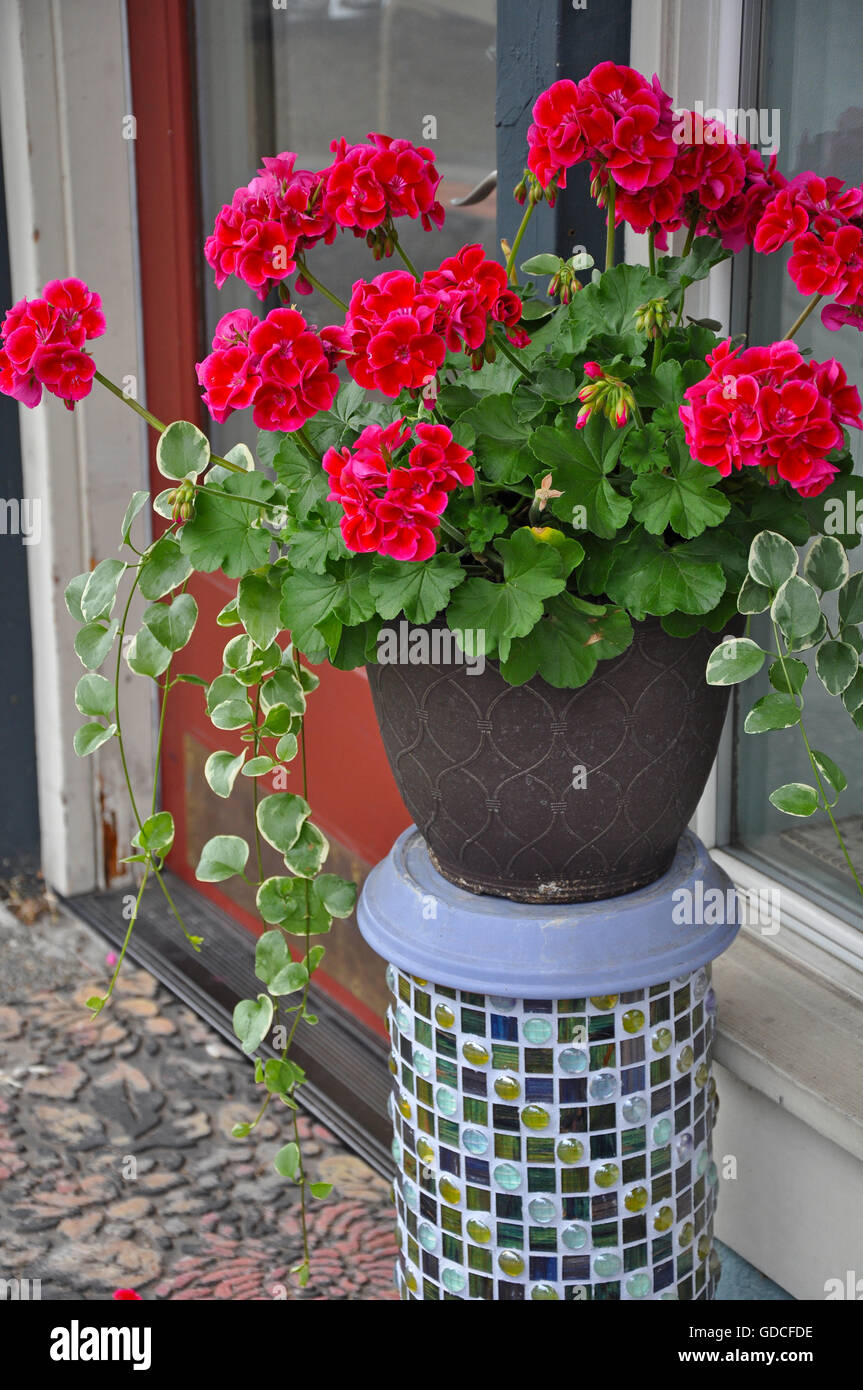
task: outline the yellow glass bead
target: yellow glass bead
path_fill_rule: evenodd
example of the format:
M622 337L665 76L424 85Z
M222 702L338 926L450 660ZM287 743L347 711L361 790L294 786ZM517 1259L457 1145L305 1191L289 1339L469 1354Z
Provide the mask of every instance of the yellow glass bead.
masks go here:
M494 1090L501 1099L508 1100L515 1100L521 1095L521 1085L517 1078L508 1074L496 1077L494 1083Z
M711 1242L708 1234L702 1234L699 1238L697 1245L697 1252L699 1260L703 1261L708 1257L711 1247Z
M667 1205L663 1205L656 1213L654 1217L654 1229L659 1232L664 1232L670 1229L673 1223L674 1217L672 1208Z
M410 1118L412 1113L410 1103L408 1097L403 1093L399 1096L398 1108L404 1118Z
M447 1005L442 1003L438 1003L435 1008L435 1019L442 1028L451 1028L455 1022L455 1015L452 1009Z
M517 1251L509 1249L503 1249L498 1258L498 1264L503 1273L511 1277L516 1277L523 1273L525 1266L523 1257Z
M428 982L425 980L415 976L412 978L415 984L422 988L426 987Z
M489 1059L489 1053L485 1046L480 1043L472 1041L468 1041L463 1046L462 1053L465 1060L473 1066L481 1066L487 1063Z
M682 1246L686 1246L690 1245L694 1237L694 1227L692 1222L686 1221L679 1232L679 1242Z
M682 1050L677 1060L677 1069L682 1073L688 1071L692 1066L694 1059L693 1049L690 1045L686 1045Z
M647 1189L642 1186L637 1186L628 1193L625 1198L625 1205L628 1210L632 1212L639 1212L645 1209L648 1203L649 1198Z
M398 1071L398 1061L394 1054L390 1054L388 1063L390 1071L394 1075L396 1075Z
M412 1292L417 1292L418 1284L415 1276L412 1271L408 1270L405 1278L405 1282L408 1288Z
M491 1238L491 1231L488 1225L484 1222L474 1218L467 1222L467 1230L468 1234L472 1240L480 1244L488 1243Z
M417 1140L416 1149L417 1155L422 1162L427 1164L433 1162L435 1156L433 1147L427 1140L421 1138Z
M441 1196L446 1202L452 1205L459 1205L461 1198L461 1194L459 1189L449 1178L444 1176L439 1180L438 1189Z
M526 1127L535 1130L541 1130L547 1128L550 1122L550 1117L548 1112L544 1107L537 1105L528 1105L522 1110L521 1115L522 1120Z
M643 1011L637 1008L633 1008L626 1011L622 1017L622 1024L625 1031L630 1034L637 1033L644 1026L645 1018Z
M694 1078L696 1086L700 1088L704 1087L708 1080L709 1070L707 1064L702 1061L696 1069Z
M619 1178L619 1169L617 1165L609 1162L602 1165L596 1172L594 1176L596 1185L602 1188L609 1188L615 1185Z
M614 1008L618 1001L619 995L602 995L600 996L593 996L589 999L591 1003L596 1009L607 1010Z
M538 1284L531 1290L531 1299L535 1301L552 1301L559 1300L559 1296L553 1285L547 1284Z
M584 1154L584 1148L582 1143L578 1140L574 1138L562 1138L557 1145L557 1155L561 1162L568 1164L574 1164L581 1160Z
M666 1027L659 1027L654 1033L652 1037L652 1046L654 1051L659 1052L666 1052L671 1045L672 1041L672 1035L670 1030Z

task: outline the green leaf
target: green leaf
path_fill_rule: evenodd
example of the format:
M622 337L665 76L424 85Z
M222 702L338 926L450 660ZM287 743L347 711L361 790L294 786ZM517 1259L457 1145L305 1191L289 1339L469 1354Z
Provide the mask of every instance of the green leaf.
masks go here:
M483 477L503 485L520 482L531 470L531 457L526 444L532 430L530 424L518 417L511 393L500 393L487 395L475 406L460 417L459 424L474 429L476 438L473 448L476 463Z
M505 531L508 525L508 518L501 508L491 503L486 503L470 508L467 517L466 536L469 547L474 554L479 553L498 535Z
M753 540L750 549L748 567L750 576L754 581L775 592L791 577L796 575L798 560L797 552L792 544L782 536L772 530L759 533Z
M786 656L783 661L777 660L772 663L769 669L768 677L772 686L783 694L798 694L802 688L809 673L809 669L805 662Z
M236 464L246 472L254 472L255 462L252 454L247 445L239 441L225 455L226 460ZM235 471L224 467L215 463L209 470L205 482L205 486L216 486L221 487L224 481L231 476L236 476Z
M64 590L64 599L68 610L73 619L80 624L85 622L84 616L81 609L81 597L90 577L89 571L75 577L69 581Z
M77 684L74 698L78 710L84 715L108 718L114 711L114 686L103 676L93 673L88 673L80 678Z
M645 267L620 264L602 275L575 295L569 308L573 351L577 354L585 353L594 337L613 336L617 351L631 357L637 355L644 346L644 337L635 330L635 310L650 298L665 297L668 289L666 282L656 276L651 276Z
M654 470L662 470L667 466L666 437L656 424L650 422L644 429L636 428L628 431L621 451L621 462L634 473L639 474Z
M250 723L254 717L252 707L248 699L232 699L218 704L210 713L210 718L215 727L223 731L235 730L244 727Z
M216 621L217 625L226 627L235 626L240 624L240 620L237 607L237 602L236 597L225 604L216 617Z
M305 1074L298 1065L287 1059L269 1058L266 1063L264 1070L264 1081L270 1094L277 1095L284 1100L289 1097L296 1085L301 1084Z
M863 573L854 573L840 587L838 598L838 607L840 618L843 624L857 624L863 621Z
M299 836L303 824L310 813L310 806L301 796L286 792L279 792L263 798L258 805L256 816L259 830L269 844L284 854L293 847Z
M312 882L312 894L332 917L343 918L348 917L354 909L358 892L357 885L334 874L321 874Z
M320 830L310 822L305 821L295 844L284 855L286 865L292 872L303 878L311 878L320 871L329 854L329 842Z
M124 516L121 529L122 543L128 543L133 522L149 500L150 492L137 490L132 495Z
M842 702L848 712L853 715L863 704L863 670L859 670L841 695Z
M521 264L520 270L528 275L553 275L559 272L565 263L561 258L549 253L542 253L533 256Z
M196 494L194 517L184 524L181 536L182 551L197 571L211 572L221 568L228 577L238 578L266 564L269 558L271 533L259 524L262 504L271 500L275 491L273 482L259 473L232 474L220 484L221 491L233 494L231 500L222 495L211 495L205 487Z
M728 638L713 650L708 660L706 678L709 685L728 686L737 684L748 679L760 670L765 659L765 653L756 643L747 638Z
M127 568L125 561L115 559L106 559L97 564L89 576L80 598L80 607L84 620L88 622L109 616L115 600L120 579Z
M457 589L447 611L447 625L457 633L467 630L485 633L485 651L489 656L499 651L502 661L508 658L511 638L526 636L543 615L543 600L559 592L566 586L560 559L554 548L537 541L528 530L520 530L509 540L497 540L495 547L504 563L504 582L496 583L476 578L468 580Z
M563 593L549 599L545 605L545 614L527 636L515 640L512 644L509 658L500 665L504 680L519 686L537 674L556 688L576 688L586 683L596 668L598 657L591 622L579 609L571 594Z
M256 946L255 963L255 973L267 986L271 994L278 996L288 994L303 988L308 981L308 972L304 964L292 961L284 934L280 931L267 931L259 938Z
M264 921L273 924L279 924L287 917L296 915L302 908L299 897L300 887L298 880L287 876L271 876L263 881L258 889L256 899L257 909ZM276 952L279 968L290 958L287 946L281 933L266 933L259 940L259 948L271 955ZM260 947L260 942L267 941L267 947ZM277 947L276 940L277 936L282 945Z
M817 650L815 661L816 671L822 683L830 694L836 696L846 689L857 672L859 664L858 654L852 646L840 641L832 640L823 643Z
M236 699L246 699L246 691L241 682L232 674L223 674L215 679L208 687L206 698L206 706L208 714L219 705L229 700Z
M115 735L117 731L116 723L106 727L99 723L87 723L79 728L74 735L73 743L74 751L78 757L84 757L92 753Z
M747 574L740 589L737 601L737 608L741 614L753 614L763 612L770 606L772 594L770 589L755 581Z
M119 626L117 620L113 620L109 625L99 622L92 622L81 628L75 637L74 648L83 665L89 670L95 670L104 662L110 651Z
M279 482L285 487L290 495L289 503L292 513L300 519L307 517L312 508L326 500L330 487L330 481L321 464L310 458L290 435L286 435L281 440L272 459L272 464Z
M682 403L686 387L681 364L671 359L662 362L655 373L645 372L633 382L636 398L639 404L654 409L666 405L676 408Z
M818 750L812 749L811 754L820 774L824 777L837 794L841 793L848 785L846 776L834 761L826 754Z
M383 619L390 620L404 613L409 622L420 624L428 624L447 604L450 594L465 578L464 571L457 557L444 553L437 553L428 560L420 563L383 558L376 559L370 574L370 587L377 611Z
M132 845L141 849L149 855L165 857L172 847L175 833L173 817L170 812L162 811L148 817L132 839Z
M725 590L725 578L719 563L704 561L685 544L668 548L638 526L624 542L617 542L606 586L607 595L639 620L649 614L661 616L677 611L693 614L708 614L717 606Z
M806 581L795 573L781 585L771 606L771 615L787 638L795 640L804 637L813 631L822 615L816 590Z
M849 577L849 560L844 548L837 538L830 536L817 536L804 561L803 574L808 581L824 592L839 589Z
M156 678L164 672L170 663L173 653L159 642L145 625L134 636L126 651L126 660L131 670L137 674Z
M183 648L189 641L197 621L198 611L197 603L192 595L184 593L176 596L170 603L158 603L150 606L145 612L143 618L144 623L161 646L175 652Z
M342 537L341 527L344 511L337 502L323 501L317 503L303 523L295 523L296 529L292 529L289 536L289 554L292 567L296 570L322 574L326 571L327 561L345 557L349 553Z
M235 835L218 835L205 842L195 873L198 880L205 882L221 882L237 874L242 874L248 859L249 847L245 840Z
M248 634L259 648L265 649L271 645L280 629L279 612L281 597L279 588L270 584L265 576L258 574L249 574L240 580L237 596L237 609L240 619Z
M281 737L277 743L275 751L277 759L281 762L290 762L297 756L298 750L298 742L296 734L289 732Z
M842 626L839 633L840 640L852 646L859 654L863 653L863 638L858 627L850 625Z
M827 634L826 619L822 613L817 624L812 631L799 638L788 640L788 648L792 651L802 651L815 646L823 640Z
M233 1012L233 1026L235 1035L241 1043L244 1052L251 1054L261 1045L271 1026L274 1014L273 1002L269 995L259 994L256 1000L242 1000L236 1006Z
M297 1143L291 1142L281 1148L274 1158L274 1168L279 1175L293 1181L297 1179L299 1169L300 1153Z
M251 1124L247 1122L233 1124L231 1131L232 1136L239 1139L247 1137L251 1131Z
M753 734L790 727L800 722L800 709L790 695L778 693L765 695L757 701L747 716L744 725L744 732Z
M193 567L172 536L166 534L161 537L147 553L139 571L139 588L146 599L153 601L161 598L189 578Z
M292 666L283 665L274 671L273 675L263 682L260 688L260 699L262 710L267 711L278 705L285 705L292 715L300 716L304 714L306 707L305 691Z
M799 817L807 817L811 815L818 809L819 803L818 795L815 789L807 784L797 783L790 783L782 786L771 793L769 797L770 802L780 810L787 814Z
M227 751L215 751L207 758L204 770L207 782L214 793L223 799L229 797L238 774L243 766L245 756L243 752L235 756Z
M612 538L628 519L632 504L612 487L606 476L616 465L623 442L623 432L615 429L601 416L594 414L584 429L577 431L568 419L554 427L540 426L530 437L530 448L544 469L552 472L553 487L562 492L562 496L551 500L550 507L556 516L571 522L576 507L583 509L586 529L601 537Z
M242 775L252 778L258 777L270 773L277 765L271 757L267 755L259 755L250 759L242 768Z
M699 236L694 239L691 249L686 257L665 256L659 259L657 267L659 274L684 288L698 280L705 279L714 266L731 256L732 252L724 248L719 240L711 236Z
M164 476L174 480L193 479L206 470L210 457L209 443L202 431L190 421L179 420L169 424L159 437L156 450L157 467Z
M684 538L692 539L707 528L717 526L731 510L729 500L714 485L714 471L685 456L679 462L671 457L668 472L652 472L635 478L632 486L634 518L643 522L646 530L655 535L662 535L669 526Z
M333 1191L333 1184L326 1182L309 1183L309 1191L314 1198L318 1200L323 1200Z

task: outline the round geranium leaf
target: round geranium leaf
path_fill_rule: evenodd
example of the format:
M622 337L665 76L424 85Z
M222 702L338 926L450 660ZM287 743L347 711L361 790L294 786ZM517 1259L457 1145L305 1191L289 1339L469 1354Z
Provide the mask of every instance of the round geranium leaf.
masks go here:
M244 839L233 835L218 835L210 839L203 847L198 865L195 871L197 880L205 882L220 882L244 871L250 848Z
M210 456L209 442L202 431L191 422L181 420L172 422L161 434L157 443L156 456L157 465L162 475L175 480L194 479L207 468Z
M787 638L795 640L804 638L816 628L822 615L816 590L807 581L796 575L792 575L780 587L771 607L771 615Z
M840 588L849 576L849 564L846 552L840 541L834 536L819 535L815 540L804 560L803 574L806 579L822 591L831 591Z
M279 792L264 798L259 804L257 810L257 824L262 835L274 848L285 854L293 847L297 840L304 822L310 813L310 806L301 796L286 792Z
M815 789L807 784L797 783L790 783L782 786L770 794L769 799L772 804L787 814L799 817L809 817L818 809L818 795Z
M256 1000L242 1000L236 1006L233 1013L233 1024L234 1032L246 1053L251 1054L260 1046L267 1034L272 1022L274 1011L272 999L267 994L259 994Z
M751 544L748 562L748 573L754 581L775 592L797 571L798 557L794 546L784 537L772 531L764 531L755 537Z
M737 684L747 679L759 671L765 659L765 653L756 643L747 638L728 638L715 648L708 661L706 677L708 684L722 686Z
M833 640L822 643L816 654L816 671L822 683L831 695L840 695L847 687L857 672L859 663L858 654L852 646L841 641Z
M744 725L744 731L751 734L781 729L792 726L800 721L800 710L791 696L779 693L767 695L759 699L747 715Z

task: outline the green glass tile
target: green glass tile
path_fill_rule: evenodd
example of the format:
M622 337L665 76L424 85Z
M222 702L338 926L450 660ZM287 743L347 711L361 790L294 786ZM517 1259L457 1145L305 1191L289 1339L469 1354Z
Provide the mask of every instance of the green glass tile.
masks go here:
M705 1185L705 1178L702 1174L695 1183L693 1189L693 1203L696 1210L701 1207L704 1201L706 1188Z
M404 1089L410 1094L414 1094L414 1072L407 1064L403 1064L401 1070L402 1084Z
M439 1056L455 1059L457 1055L457 1042L456 1035L452 1033L438 1029L435 1038L435 1048Z
M624 1158L622 1168L622 1175L624 1183L631 1183L646 1179L646 1155L642 1154Z
M670 1173L666 1173L652 1181L651 1186L651 1200L653 1204L658 1203L672 1196L672 1181Z
M453 1235L448 1233L443 1233L441 1247L444 1258L460 1264L463 1260L463 1243Z
M413 1006L416 1013L427 1019L431 1019L431 999L430 995L415 986Z
M653 1150L650 1155L651 1177L670 1169L671 1164L671 1149L669 1145L665 1147Z
M591 1234L594 1247L603 1248L616 1247L619 1243L618 1225L616 1221L607 1221L597 1224L593 1224L591 1228Z
M672 1255L673 1249L673 1238L670 1232L651 1242L651 1248L653 1264L657 1265L663 1262Z
M487 1125L488 1120L488 1103L475 1097L465 1096L463 1100L463 1115L465 1122Z
M410 1003L411 999L411 984L410 979L400 974L398 980L398 997L405 1002Z
M690 1006L690 987L688 983L676 990L673 997L674 1003L674 1012L675 1016L689 1010Z
M433 1032L430 1024L421 1018L417 1018L414 1022L414 1028L416 1041L420 1044L425 1046L431 1049L433 1042Z
M684 1278L692 1273L693 1265L693 1249L690 1247L678 1255L677 1262L677 1275L678 1279Z
M456 1063L445 1058L438 1056L436 1066L437 1080L455 1089L458 1087L458 1067Z
M437 1285L430 1280L424 1278L423 1283L423 1295L424 1301L440 1301L440 1291Z
M442 1205L440 1211L440 1223L443 1230L460 1237L462 1233L462 1215L460 1211L453 1207Z
M616 1108L614 1104L608 1105L594 1105L589 1107L589 1126L591 1131L608 1130L614 1129L616 1122Z
M466 1206L469 1211L491 1211L491 1194L489 1189L468 1185L466 1195Z
M649 995L651 999L668 993L668 986L666 982L661 982L649 987Z
M561 1133L570 1134L582 1134L587 1132L587 1107L563 1107L560 1111L559 1121Z
M603 1043L591 1045L589 1050L591 1071L597 1071L607 1067L614 1067L616 1063L616 1047L614 1043Z
M646 1150L646 1130L644 1126L623 1131L621 1138L621 1150L623 1155L632 1154Z
M456 1000L458 993L456 989L449 987L439 986L435 986L436 992L440 995L452 1000Z
M418 1107L417 1118L416 1117L417 1128L424 1133L431 1135L435 1135L435 1118L433 1113L422 1107Z
M557 1228L553 1225L548 1226L536 1227L529 1227L529 1247L531 1251L541 1253L555 1252L557 1248Z
M450 1147L455 1148L459 1146L460 1130L459 1124L452 1120L441 1117L439 1121L438 1130L440 1141Z
M497 1217L502 1220L522 1222L523 1214L523 1204L521 1196L507 1193L499 1193L496 1198L495 1207Z
M580 1168L567 1167L560 1172L560 1190L562 1194L586 1193L589 1189L590 1170L586 1167Z
M567 1000L557 1000L557 1010L559 1014L564 1014L583 1013L585 1009L585 999L571 999Z
M671 1013L670 997L666 995L660 998L653 999L650 1004L650 1024L652 1025L669 1020Z
M584 1017L560 1017L558 1021L558 1043L586 1043L587 1039L586 1025Z
M403 1156L403 1164L406 1175L411 1179L415 1180L417 1176L417 1161L415 1155L409 1152L405 1152Z
M420 1184L424 1191L436 1196L437 1188L437 1178L434 1170L425 1165L421 1166L418 1177Z
M416 1077L416 1095L419 1102L423 1105L430 1107L434 1105L434 1089L431 1083L420 1077Z
M623 1257L624 1265L624 1270L628 1273L638 1269L645 1268L649 1263L648 1244L644 1243L625 1248Z
M497 1244L503 1247L522 1250L524 1246L524 1229L522 1225L513 1223L497 1222Z
M473 1270L476 1270L482 1273L491 1273L493 1268L492 1263L492 1251L486 1248L470 1245L468 1247L468 1267Z
M479 1010L462 1007L461 1012L461 1031L479 1036L486 1036L486 1014Z
M521 1157L521 1139L519 1135L515 1135L500 1133L494 1133L494 1153L496 1158L520 1161Z
M698 1033L704 1024L704 1008L703 1003L698 1003L692 1011L692 1026L693 1034Z
M588 1037L590 1042L597 1042L604 1039L613 1040L615 1033L615 1014L601 1014L588 1017Z
M555 1140L551 1138L544 1138L536 1136L528 1136L526 1142L526 1155L528 1163L553 1163L555 1158Z
M614 1132L591 1135L590 1142L590 1155L592 1159L613 1158L617 1156L617 1136Z
M554 1070L554 1053L552 1048L524 1048L524 1069L526 1073L531 1075L544 1074L552 1074Z
M463 991L461 993L461 1003L471 1005L484 1009L486 1004L486 997L481 994Z
M556 1192L556 1175L554 1167L537 1168L529 1167L528 1172L528 1192Z
M519 1070L519 1049L517 1045L494 1043L492 1047L492 1067L497 1070Z
M411 1238L407 1239L407 1255L409 1260L415 1265L419 1264L420 1260L418 1243Z
M669 1056L664 1056L651 1062L649 1070L651 1087L654 1087L670 1080L671 1070L671 1060Z
M675 1042L680 1043L691 1037L691 1015L686 1013L676 1019L674 1025L674 1030Z
M486 1300L492 1300L494 1293L494 1283L492 1279L477 1273L471 1273L469 1277L469 1294L471 1298Z

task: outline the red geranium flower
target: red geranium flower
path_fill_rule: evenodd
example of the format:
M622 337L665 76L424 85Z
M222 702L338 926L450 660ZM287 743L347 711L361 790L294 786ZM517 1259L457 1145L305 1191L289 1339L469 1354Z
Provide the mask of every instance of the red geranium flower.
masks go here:
M0 333L0 390L33 409L40 402L43 387L64 400L68 408L90 393L96 364L83 349L86 341L104 333L106 326L99 295L77 278L47 282L41 298L20 300L7 311Z
M325 185L323 207L339 226L353 229L358 236L381 226L386 220L402 216L421 219L424 228L429 231L432 224L442 226L445 213L435 194L441 176L434 166L435 156L430 149L413 145L410 141L370 132L367 144L350 145L343 139L331 144L335 159L329 169L324 172Z
M369 282L356 282L343 331L348 372L362 386L395 397L402 389L422 387L432 379L443 362L446 348L435 322L440 305L439 295L424 290L410 274L404 271L388 271Z

